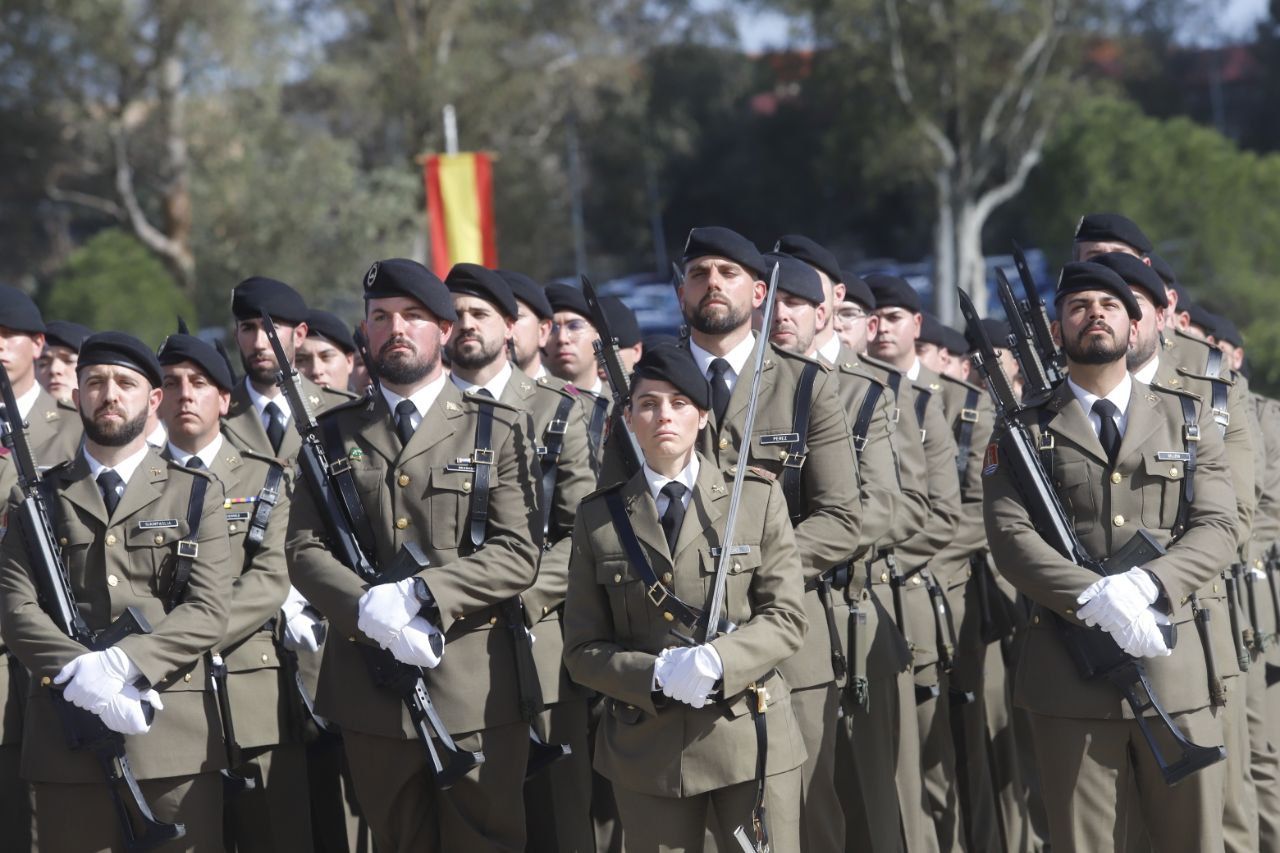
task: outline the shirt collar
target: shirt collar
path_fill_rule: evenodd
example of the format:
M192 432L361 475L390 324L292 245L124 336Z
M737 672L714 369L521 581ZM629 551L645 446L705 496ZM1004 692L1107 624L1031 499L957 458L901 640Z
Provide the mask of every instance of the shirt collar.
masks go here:
M243 380L244 385L251 403L257 413L260 421L263 416L265 407L270 403L274 403L281 413L279 417L282 423L287 424L291 419L291 411L283 399L283 395L278 393L273 397L268 397L257 390L247 376Z
M838 335L832 334L828 341L814 353L829 366L833 366L838 362L841 343Z
M537 369L532 377L535 381L549 375L549 373L544 363L540 361Z
M407 398L414 404L417 415L417 420L414 424L415 428L435 402L444 386L446 376L443 372L436 379L416 391ZM384 399L392 412L394 414L399 403L405 398L388 389L385 385L380 385L380 389Z
M198 457L204 464L205 468L211 468L221 449L223 442L222 436L219 432L207 445L195 453L191 453L175 446L171 441L167 443L169 457L186 467L192 457Z
M642 464L642 469L650 494L656 502L662 488L668 483L673 481L678 482L685 486L688 490L685 495L686 503L694 488L699 471L699 458L695 452L691 457L689 464L677 474L676 478L668 478L655 472L646 462Z
M122 479L126 485L151 448L144 442L143 446L131 456L123 460L112 468ZM95 459L89 452L86 446L84 453L91 475L95 481L102 471L109 467Z
M158 451L163 449L168 443L168 436L167 429L163 422L158 422L156 428L147 436L146 441L150 446L156 448Z
M911 366L906 373L907 378L912 381L918 380L922 369L922 364L920 360L917 356Z
M513 373L511 363L507 361L496 376L483 385L472 384L461 379L456 373L450 373L450 378L458 388L467 393L476 393L482 388L488 390L495 400L500 399Z
M22 395L15 398L19 413L23 420L29 420L29 416L40 394L42 387L39 382L33 381L30 389Z
M1159 353L1157 352L1144 367L1132 372L1133 377L1137 380L1148 385L1152 385L1159 368Z
M745 337L740 343L723 356L730 366L734 380L743 373L755 345L756 336L754 332ZM691 337L689 341L690 351L703 374L708 375L712 361L719 357L701 348Z
M1126 415L1132 391L1132 378L1126 371L1120 383L1104 397L1114 404L1118 411L1117 417L1123 419ZM1087 416L1091 415L1094 403L1102 398L1087 391L1079 386L1068 376L1066 380L1070 389Z

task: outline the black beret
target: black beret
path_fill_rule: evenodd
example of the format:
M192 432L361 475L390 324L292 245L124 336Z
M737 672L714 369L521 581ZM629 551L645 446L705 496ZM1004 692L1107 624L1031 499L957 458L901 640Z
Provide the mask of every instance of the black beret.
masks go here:
M45 333L47 345L61 346L78 351L86 338L92 334L92 330L80 324L68 321L56 320L46 324Z
M1224 315L1217 315L1215 325L1216 331L1215 336L1219 341L1223 341L1238 348L1244 347L1244 339L1237 325L1230 319Z
M256 276L244 280L233 289L231 310L236 320L249 320L258 319L264 311L276 322L297 325L306 321L308 309L301 295L286 283L270 278Z
M88 337L81 346L77 368L77 373L88 367L96 365L113 365L128 368L145 376L155 389L162 385L162 372L155 353L136 337L122 332L108 331L94 334Z
M1176 276L1171 266L1159 255L1153 252L1149 252L1146 256L1150 262L1152 267L1166 285L1172 287L1176 286Z
M160 365L167 366L185 362L192 362L203 371L215 385L225 391L231 391L234 381L227 363L222 354L212 345L190 334L177 333L169 336L163 342L157 355Z
M1161 308L1168 307L1168 300L1164 282L1153 268L1135 256L1121 252L1113 252L1095 256L1089 260L1107 267L1117 273L1130 287L1139 287L1146 291L1154 304Z
M474 263L457 263L452 267L445 280L445 284L451 293L472 296L488 301L507 317L514 320L518 311L514 296L505 279L494 271Z
M1074 242L1120 242L1128 245L1138 252L1144 254L1150 252L1153 248L1149 239L1133 221L1122 215L1111 213L1100 213L1084 215L1078 224L1074 238Z
M534 314L541 319L548 320L552 319L553 312L544 292L533 279L522 273L498 269L494 271L507 283L515 299L525 303Z
M852 272L846 271L842 273L842 281L846 287L844 301L857 303L861 305L868 311L874 311L877 305L875 298L865 280Z
M875 300L877 309L893 307L900 307L915 313L921 313L922 309L919 296L909 283L900 277L881 274L874 274L864 277Z
M689 351L680 345L661 344L645 348L632 373L630 387L633 394L639 379L665 380L691 400L696 407L704 411L708 410L710 405L710 385Z
M353 354L356 348L351 328L341 319L332 313L320 310L310 310L307 317L308 336L322 338L340 349L347 354Z
M374 262L366 273L363 282L365 300L383 298L406 297L416 300L440 320L455 322L457 317L449 290L439 278L422 264L409 259L395 258Z
M770 252L763 255L766 262L770 267L775 263L779 265L778 290L798 297L819 306L825 301L821 281L815 269L806 262L782 252Z
M780 238L774 248L774 252L783 252L804 262L826 274L835 283L843 282L842 273L838 262L832 253L814 240L803 235L791 234Z
M943 347L955 356L961 357L972 351L972 347L964 333L949 326L942 326L942 333L944 342Z
M1138 319L1141 315L1140 309L1128 285L1121 276L1108 267L1093 262L1073 262L1065 265L1060 273L1055 296L1055 305L1059 305L1064 297L1072 293L1087 291L1101 290L1110 292L1122 301L1131 319Z
M988 317L980 319L979 323L987 338L996 349L1009 349L1010 326L1007 321L995 318ZM979 339L971 331L967 325L963 336L970 351L979 349Z
M16 331L33 334L45 333L46 329L39 310L32 299L24 292L12 286L0 284L0 326Z
M931 313L923 312L920 332L916 339L918 343L926 343L941 347L946 347L945 328L938 318Z
M599 305L609 325L609 330L616 340L618 346L622 348L631 347L642 342L642 337L634 310L616 296L605 295L599 297Z
M1181 283L1175 281L1168 286L1176 293L1178 311L1187 311L1194 301L1189 292Z
M1220 318L1199 304L1193 304L1187 307L1191 324L1202 328L1206 335L1217 337Z
M553 312L565 312L576 313L589 320L591 316L585 296L581 290L571 285L555 282L547 284L545 291L545 295Z
M692 228L687 238L682 257L684 263L706 256L724 257L737 263L760 278L764 277L769 269L769 265L762 257L758 249L750 240L728 228L717 226L708 226Z

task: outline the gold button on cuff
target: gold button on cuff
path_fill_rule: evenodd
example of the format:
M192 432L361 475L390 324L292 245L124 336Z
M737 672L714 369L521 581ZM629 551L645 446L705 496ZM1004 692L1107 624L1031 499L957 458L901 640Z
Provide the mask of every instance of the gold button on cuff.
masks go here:
M1123 515L1117 514L1113 519L1114 526L1119 527L1123 526L1125 523L1125 519Z
M163 543L164 539L163 534L156 534L153 539L154 543L158 545Z
M663 616L664 620L670 622L674 620L674 616L669 612L663 610Z
M119 581L118 577L113 574L107 576L107 582L109 586L114 588L118 585Z
M261 655L261 662L265 664L269 662L269 656L265 653Z
M399 486L404 487L408 486L410 484L411 480L410 476L406 474L401 474L398 478L397 483L398 481Z
M116 544L118 538L113 534L109 534L106 538L106 544L110 546Z
M1122 482L1122 475L1118 472L1114 472L1110 475L1110 479L1113 484L1118 484Z
M472 489L472 485L470 481L465 481L462 485L462 490L466 493L470 493Z
M47 676L43 676L40 681L41 686L46 687L50 686L52 682L51 678Z
M395 520L395 527L400 530L406 529L408 525L408 520L402 517Z
M671 572L665 572L662 577L663 582L669 584L673 582L673 576Z

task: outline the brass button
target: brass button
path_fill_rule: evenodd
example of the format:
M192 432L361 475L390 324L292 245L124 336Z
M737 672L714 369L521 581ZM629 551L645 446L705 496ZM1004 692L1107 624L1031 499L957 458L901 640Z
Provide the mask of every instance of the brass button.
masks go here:
M728 468L728 473L732 476L736 476L737 472L737 466L735 465Z
M1066 608L1065 613L1068 615L1073 615L1074 611L1070 608Z
M497 621L497 617L496 616L489 619L489 623L491 626L496 625Z
M41 686L46 687L50 686L53 680L48 676L43 676L40 681Z
M722 437L719 441L719 445L718 445L720 449L725 449L729 447L729 442L727 438Z
M784 449L778 451L778 455L780 460L785 460L789 456L788 452Z
M184 682L188 682L187 683L191 682L192 678L191 674L189 673L188 673L184 675Z
M265 664L266 663L268 663L269 659L268 655L264 653L264 654L261 655L261 662Z
M238 527L236 523L230 524L228 529L229 533L234 533L238 532Z
M882 572L880 576L880 581L883 583L887 583L889 579L887 572Z
M164 538L162 534L156 534L154 537L154 543L158 545L163 544Z
M545 617L549 612L549 606L544 605L542 608L542 615Z
M470 493L472 489L472 485L470 481L465 481L462 485L462 490L466 493Z
M1189 595L1185 596L1183 596L1181 600L1181 604L1185 606L1188 603L1189 599Z
M616 573L613 578L614 583L620 583L622 579L622 575L620 573Z
M1118 527L1122 527L1125 523L1125 519L1123 515L1117 514L1113 519L1114 526Z
M61 537L59 540L59 544L62 546L66 546L68 543L68 538L66 537Z
M116 544L118 538L113 534L109 534L106 538L106 544L110 546Z
M669 612L663 610L663 616L664 620L670 622L674 620L674 616Z
M400 530L406 529L408 525L408 520L402 517L395 520L395 527Z
M1113 484L1118 484L1122 482L1122 475L1118 472L1114 472L1110 475L1110 479Z
M348 641L353 643L357 641L357 637L355 635L351 635L348 637Z
M398 478L397 482L401 487L405 487L409 485L411 481L410 475L405 474L401 474Z
M672 583L673 579L673 574L670 572L665 572L662 577L663 582L668 584Z
M1033 624L1039 624L1041 618L1037 615L1033 616L1032 620Z
M1180 476L1179 470L1175 465L1169 469L1169 476L1172 478L1176 478Z
M118 585L119 581L118 577L113 574L109 574L107 578L107 582L109 586L114 588Z
M1215 581L1212 586L1212 592L1216 594L1219 590L1217 583Z
M920 585L922 582L919 576L916 576L912 578L912 583L916 585Z

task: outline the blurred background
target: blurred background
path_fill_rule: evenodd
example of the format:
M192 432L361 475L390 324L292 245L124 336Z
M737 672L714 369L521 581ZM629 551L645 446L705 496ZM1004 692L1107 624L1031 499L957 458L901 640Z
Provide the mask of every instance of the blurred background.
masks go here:
M1042 290L1050 290L1081 213L1118 210L1137 220L1197 299L1236 320L1248 337L1255 386L1276 393L1280 382L1280 0L479 0L5 0L0 12L0 279L34 293L48 317L129 330L157 344L180 313L202 327L229 326L229 289L251 273L288 280L315 305L358 319L360 277L373 259L404 255L430 261L423 158L447 150L445 112L453 108L458 149L491 156L497 263L547 281L584 275L633 304L646 331L677 326L670 267L692 225L727 224L769 249L780 234L802 232L829 246L850 271L904 274L951 321L957 284L991 307L994 268L1009 265L1012 239L1026 246Z

